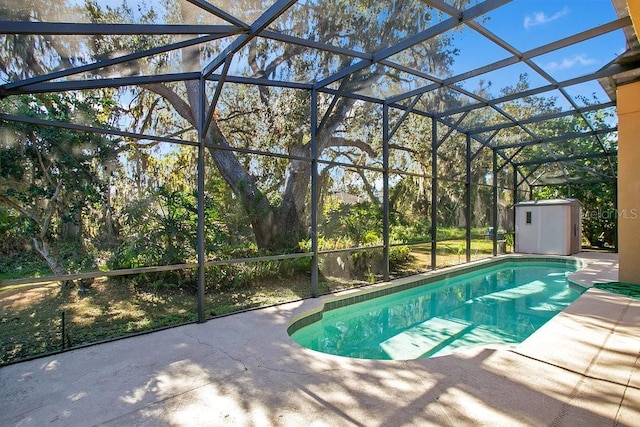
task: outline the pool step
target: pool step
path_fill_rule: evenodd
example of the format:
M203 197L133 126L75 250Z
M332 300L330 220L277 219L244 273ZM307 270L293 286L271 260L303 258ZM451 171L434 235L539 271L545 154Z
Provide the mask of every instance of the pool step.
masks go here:
M410 328L382 342L380 345L385 352L394 360L409 360L419 358L429 353L434 353L468 330L472 325L467 322L434 317L424 322Z
M534 281L511 288L490 293L473 299L466 302L469 302L487 300L496 300L502 302L516 300L545 292L547 285L543 282L535 279Z

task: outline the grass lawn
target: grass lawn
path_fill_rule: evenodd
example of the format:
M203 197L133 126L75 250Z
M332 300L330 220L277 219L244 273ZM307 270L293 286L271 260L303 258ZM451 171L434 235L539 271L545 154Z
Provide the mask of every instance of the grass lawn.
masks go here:
M87 292L79 292L77 288L64 289L58 283L16 286L0 288L0 365L45 353L62 350L63 346L62 325L62 314L64 311L66 339L64 345L68 347L108 340L140 332L197 320L197 300L195 292L163 289L147 290L137 289L125 282L98 278ZM256 283L242 289L224 292L207 292L205 303L205 316L209 318L256 307L262 307L303 298L311 296L310 282L307 276L276 279L263 283ZM354 286L355 281L321 281L318 291L322 294Z
M436 246L437 254L437 268L455 265L466 262L466 243L465 239L450 239L438 241ZM431 266L431 243L422 243L424 244L410 245L411 255L413 259L411 263L405 270L415 272L429 270ZM487 239L471 239L471 259L473 260L488 257L492 255L493 247L492 241Z

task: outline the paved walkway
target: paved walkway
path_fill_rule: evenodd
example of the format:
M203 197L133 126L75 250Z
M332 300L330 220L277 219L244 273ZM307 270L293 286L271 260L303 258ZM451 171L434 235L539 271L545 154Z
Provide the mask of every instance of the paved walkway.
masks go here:
M91 425L120 426L384 426L414 425L419 426L589 426L640 426L640 301L592 288L567 309L514 349L479 349L455 355L412 361L369 361L330 356L302 348L290 340L285 330L293 316L321 304L321 299L291 303L81 349L0 368L0 426L87 426ZM617 262L614 255L580 254L593 263L573 279L588 283L617 280Z

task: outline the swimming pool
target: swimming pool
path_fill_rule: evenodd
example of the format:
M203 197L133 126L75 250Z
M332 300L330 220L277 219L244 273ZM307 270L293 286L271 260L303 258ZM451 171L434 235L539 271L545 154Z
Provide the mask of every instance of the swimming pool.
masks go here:
M542 259L505 258L482 267L469 267L444 274L423 276L415 281L363 292L347 297L326 301L322 309L304 314L292 322L288 329L291 338L302 346L325 353L356 358L403 360L441 356L466 348L520 343L527 337L580 296L584 288L570 283L566 276L581 267L580 262L572 259Z

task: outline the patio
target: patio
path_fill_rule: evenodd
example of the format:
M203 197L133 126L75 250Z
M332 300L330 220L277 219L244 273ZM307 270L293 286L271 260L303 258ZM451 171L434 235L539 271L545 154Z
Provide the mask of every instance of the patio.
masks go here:
M542 425L567 426L634 425L640 417L640 340L640 301L592 288L518 347L507 349L479 349L445 357L410 361L369 361L330 356L302 348L290 340L285 329L293 316L319 305L323 299L311 299L243 313L80 349L0 368L1 425L156 425L245 425L384 426L393 425ZM617 280L617 254L580 253L591 264L571 278L586 285Z

